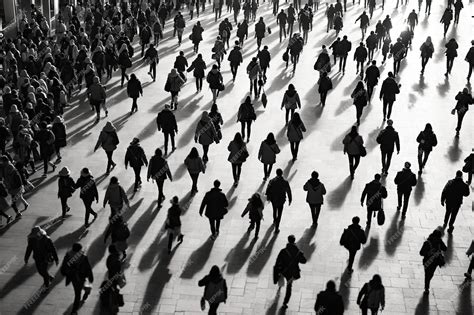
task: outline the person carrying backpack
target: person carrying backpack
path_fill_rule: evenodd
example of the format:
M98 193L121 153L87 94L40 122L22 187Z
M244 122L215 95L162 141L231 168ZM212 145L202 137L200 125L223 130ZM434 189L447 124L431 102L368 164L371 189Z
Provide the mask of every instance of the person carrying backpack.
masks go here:
M109 218L109 224L105 232L104 237L104 243L106 243L109 236L111 237L111 242L115 247L118 251L122 253L122 262L126 258L127 254L126 255L126 250L128 246L126 241L130 235L130 231L126 222L125 222L120 214L116 214Z
M438 266L441 267L445 265L445 259L443 253L447 250L447 246L445 244L442 239L442 233L440 230L436 229L429 235L428 239L424 242L422 247L419 253L423 258L423 267L425 275L424 282L424 293L427 294L429 293L430 283Z
M359 293L357 299L357 303L361 309L363 315L367 315L370 308L372 315L377 315L379 308L383 311L385 304L385 291L380 275L375 274L372 279L368 282L364 284Z
M226 282L221 273L218 266L214 265L211 269L208 275L207 275L198 282L198 286L204 287L204 294L201 300L201 307L204 311L205 305L206 300L209 304L209 310L208 314L213 315L217 314L217 310L220 303L224 302L225 304L228 297L228 290Z

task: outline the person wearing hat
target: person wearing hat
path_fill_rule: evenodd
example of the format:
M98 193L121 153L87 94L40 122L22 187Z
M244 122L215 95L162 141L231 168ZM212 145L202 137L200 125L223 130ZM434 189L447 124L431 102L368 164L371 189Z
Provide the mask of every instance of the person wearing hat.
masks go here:
M164 109L158 113L156 120L158 131L162 131L164 135L164 143L165 155L169 154L168 153L168 142L169 138L171 139L172 151L176 151L175 142L175 135L178 131L176 119L174 114L171 110L171 106L166 103Z
M98 195L98 191L93 177L90 173L88 168L82 168L80 176L76 181L75 186L76 189L80 189L80 197L82 200L85 207L85 226L88 227L89 225L89 217L91 213L94 217L94 221L98 214L92 209L91 204L95 200L97 204L99 200Z
M152 181L156 181L158 189L158 207L160 207L165 198L163 191L164 182L168 177L172 182L172 175L169 166L167 162L163 156L161 149L157 148L153 157L150 159L148 168L147 179L148 182L151 177Z
M377 136L376 140L380 145L381 154L382 160L382 175L388 175L388 170L390 166L392 155L396 145L397 153L398 155L400 152L400 142L398 133L393 127L393 121L389 119L387 122L387 127L380 131L379 135Z
M100 119L100 108L102 105L107 117L108 113L108 112L105 106L106 99L106 95L105 88L104 86L100 84L99 77L95 76L93 79L93 83L88 87L87 92L86 91L91 106L95 109L97 117L96 120L97 123Z
M63 167L58 174L59 175L58 180L58 197L61 201L62 213L62 218L65 218L66 212L70 212L70 208L67 203L68 198L70 198L74 192L76 188L75 187L75 183L70 175L70 171L67 167Z
M394 182L397 186L398 203L397 208L398 212L402 207L402 201L403 199L402 219L405 219L409 200L412 189L417 183L417 179L415 174L410 170L411 163L405 161L404 168L398 172L394 180Z
M52 241L47 234L48 233L39 226L32 227L31 233L27 236L28 243L24 258L25 266L28 262L29 258L32 253L35 262L36 268L39 274L43 277L44 283L43 285L44 289L47 289L54 278L48 272L48 265L54 261L58 265L59 261L56 249Z
M148 162L147 158L143 149L140 145L140 142L138 138L133 138L133 139L126 151L125 158L125 170L129 164L133 168L135 176L134 192L136 192L142 183L140 175L141 171L141 167L144 165L147 166Z
M292 292L292 287L293 281L300 279L301 277L300 269L299 264L305 264L307 261L305 257L303 252L300 251L295 242L296 240L294 235L288 235L288 242L285 248L283 248L279 253L275 265L275 269L281 278L282 275L287 281L286 291L282 307L282 309L287 309L288 305Z
M464 88L462 92L458 92L458 93L455 98L457 100L457 104L456 105L453 109L451 113L453 114L457 113L457 125L455 131L456 129L456 137L459 137L459 135L462 125L463 120L466 113L469 109L469 105L470 105L474 104L474 100L472 96L472 95L467 88Z
M182 244L184 236L181 232L181 222L180 217L183 211L179 204L179 199L176 195L169 201L172 205L168 211L167 218L165 226L168 231L168 254L171 254L172 244L175 236L179 237L178 238L178 244Z
M116 149L119 143L119 139L117 134L116 129L110 121L108 121L102 130L100 134L97 142L94 149L94 153L100 146L104 150L107 156L107 160L108 160L107 164L106 173L110 173L111 169L115 169L116 163L112 160L113 153Z
M165 91L170 92L171 96L171 101L170 105L172 110L176 110L177 109L178 101L178 95L181 89L185 82L185 79L178 73L177 69L174 68L173 67L168 75L167 80L165 86Z

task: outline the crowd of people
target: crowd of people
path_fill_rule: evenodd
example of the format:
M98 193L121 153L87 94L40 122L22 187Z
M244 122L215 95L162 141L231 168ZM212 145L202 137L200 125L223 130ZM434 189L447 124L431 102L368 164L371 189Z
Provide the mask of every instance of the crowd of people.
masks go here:
M157 130L164 134L164 153L159 147L149 159L138 138L133 138L126 149L125 166L134 170L134 193L142 187L141 168L147 167L147 180L156 181L158 208L165 202L164 185L166 180L173 180L171 168L184 163L192 182L191 193L198 194L198 178L207 172L210 146L221 142L224 120L218 108L219 94L226 89L222 72L226 54L234 82L240 65L244 64L249 80L248 95L238 109L237 120L241 127L227 147L235 188L239 185L243 165L250 158L257 158L263 165L265 183L272 175L272 169L281 150L272 132L268 133L253 157L247 149L253 124L257 117L253 103L259 100L266 106L267 70L273 60L265 38L272 30L258 14L263 10L258 0L225 0L227 13L233 12L233 24L227 17L221 18L224 0L213 0L212 7L218 32L211 51L201 53L199 45L206 31L198 20L192 27L187 26L206 11L206 1L118 1L83 0L74 5L66 3L51 27L39 9L32 5L30 16L22 17L17 37L2 39L0 47L0 88L2 92L3 114L0 120L0 213L9 225L15 221L8 213L10 206L19 220L29 205L24 195L37 188L28 180L42 164L44 178L53 173L62 161L61 150L67 150L68 135L63 117L72 99L85 95L99 123L102 110L108 118L107 85L114 72L120 70L120 82L132 101L130 116L139 110L138 100L146 91L139 79L128 70L138 64L149 66L149 75L154 83L158 74L166 77L164 91L170 94L170 100L156 116ZM419 15L414 9L407 17L407 26L397 38L393 32L390 14L384 20L372 21L373 13L379 3L369 0L359 5L369 8L354 21L360 25L362 39L354 50L357 80L351 96L356 109L356 122L340 144L348 158L350 179L354 180L357 167L367 153L362 136L358 131L364 109L370 105L381 74L373 53L380 49L384 62L393 57L393 68L382 81L379 95L385 127L376 137L381 153L381 170L364 188L360 201L367 209L366 230L362 229L359 216L352 218L352 224L342 231L340 245L349 251L347 273L352 273L356 253L367 240L373 217L382 226L384 221L383 200L389 195L381 179L387 180L393 153L402 149L395 122L391 119L393 107L401 88L400 65L410 51ZM130 230L122 214L124 207L130 207L128 196L116 176L112 176L104 196L99 196L93 173L85 166L80 172L80 177L74 180L68 167L64 165L58 173L58 196L64 220L70 210L68 200L78 190L85 207L85 227L89 228L98 216L91 206L102 198L104 207L110 206L109 224L105 230L104 243L110 238L107 275L100 288L100 298L104 309L114 315L124 303L120 289L126 285L124 271ZM429 291L436 268L445 265L443 253L448 249L442 240L444 229L451 234L464 197L469 196L474 166L474 153L470 153L453 179L448 180L441 194L441 205L446 207L443 227L432 232L421 247L425 277L425 293ZM319 0L310 0L303 5L297 0L280 10L280 0L272 0L272 12L279 27L279 41L289 39L282 56L287 68L291 61L294 73L313 27L314 12L323 9ZM336 30L336 40L327 48L323 45L313 67L319 72L318 89L321 105L325 107L328 94L334 88L330 75L339 60L338 72L345 74L347 58L353 47L347 35L339 36L344 29L347 0L325 3L326 32ZM196 93L201 93L204 77L212 93L211 111L203 111L195 127L194 141L202 146L202 154L194 146L184 161L168 160L168 153L178 149L175 141L178 131L179 92L187 85L191 71L195 81ZM60 269L68 284L72 282L75 295L72 311L74 315L91 293L93 271L80 243L74 243L62 261ZM282 95L281 109L285 109L285 129L294 163L307 128L299 112L303 105L296 86L290 83ZM286 278L286 292L282 308L288 308L293 282L301 277L299 265L307 262L304 253L297 247L295 236L289 235L287 246L278 254L274 269L274 283ZM38 273L43 277L45 292L54 278L48 273L48 264L60 262L54 245L44 229L36 225L29 234L25 262L33 255ZM272 206L274 232L279 234L285 203L292 204L292 188L282 169L276 169L276 176L269 180L264 194ZM204 194L199 211L209 219L212 240L218 239L220 224L228 212L229 202L221 187L221 182L216 179L211 190ZM213 266L208 274L198 283L205 288L200 307L209 303L209 314L216 314L219 304L228 300L228 288L219 266ZM187 41L186 29L196 58L189 62L183 52L179 52L171 69L158 69L160 45L165 28L173 27L172 36L178 38L178 47ZM360 289L357 302L365 315L369 310L374 314L385 307L385 292L380 275L376 275ZM313 171L303 187L312 218L312 227L316 229L327 189L317 171ZM407 161L394 178L398 200L397 208L405 221L412 188L417 185L417 175L411 171L411 163ZM99 134L94 150L103 149L107 158L106 174L110 174L118 165L113 159L114 152L121 143L119 133L112 122L108 121ZM316 298L315 311L319 314L343 314L345 305L332 279ZM172 253L174 242L183 243L180 216L184 213L178 196L172 196L165 224L168 235L168 254ZM418 144L418 178L422 175L430 154L439 142L431 124L427 123L414 140ZM254 230L257 240L265 206L264 195L254 192L241 215L250 217L249 234ZM455 137L460 137L463 120L474 99L467 87L456 95L452 114L458 116ZM463 4L462 0L449 0L441 19L445 36L452 20L458 25ZM450 75L459 46L467 44L450 37L446 42L446 78ZM430 36L419 48L422 76L435 49ZM258 52L249 58L243 58L244 42L253 30ZM474 64L474 39L466 57L469 82ZM230 50L229 43L233 31L236 35L235 46ZM465 278L470 279L474 263L472 258ZM431 14L431 0L426 0L426 15ZM466 254L471 255L474 250L474 240ZM292 27L297 20L299 33ZM24 211L18 209L18 201L23 205ZM328 49L332 49L333 63ZM372 22L374 31L368 30Z

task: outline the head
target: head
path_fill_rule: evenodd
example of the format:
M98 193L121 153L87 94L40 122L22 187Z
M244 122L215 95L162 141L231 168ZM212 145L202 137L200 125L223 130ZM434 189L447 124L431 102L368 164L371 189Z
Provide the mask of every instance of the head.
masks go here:
M160 157L164 156L163 155L162 150L159 148L158 147L155 151L155 156Z
M311 174L311 178L314 179L318 179L319 175L317 171L313 171Z
M190 152L189 155L190 158L197 158L199 157L199 153L196 147L193 147Z
M376 66L376 60L373 60L372 63L373 66Z
M219 180L215 180L213 184L214 186L214 188L220 188L221 182Z
M432 132L432 125L429 123L428 122L425 126L425 129L424 130L428 132Z
M115 245L114 244L110 244L112 245L109 245L108 250L110 254L118 254L118 251Z
M352 126L351 129L350 133L354 135L357 135L358 134L358 130L357 126Z
M251 104L251 97L249 96L247 96L245 100L245 104Z
M410 169L411 165L411 163L407 161L406 163L405 161L404 168L406 169Z
M270 132L267 136L266 141L268 143L275 143L275 138L274 134Z
M74 243L72 247L72 251L76 252L80 252L82 250L83 246L79 243Z
M130 76L131 80L136 80L137 79L135 74L133 72Z
M213 265L215 266L212 266L210 272L209 271L209 276L213 278L217 278L221 277L221 273L219 267L217 265Z
M288 89L290 91L295 91L295 88L293 84L289 84Z
M89 176L90 174L90 172L88 168L83 168L81 171L81 176L84 177Z
M463 172L461 170L457 170L459 171L456 171L456 178L461 178L461 180L463 176Z
M374 175L374 180L378 182L380 182L381 178L381 175L377 173L377 174Z
M356 216L352 218L352 223L358 225L360 222L360 218L357 216Z
M180 56L184 56L184 52L182 51L180 51L179 54Z
M178 196L174 196L170 201L171 204L173 205L177 205L179 204L179 200Z
M381 275L375 274L372 279L371 281L372 283L373 284L378 287L382 285L382 280L380 276Z
M233 141L240 144L244 142L243 141L242 136L240 132L237 132L234 137Z
M216 103L214 103L211 107L211 112L214 113L218 112L218 107Z
M334 281L332 280L331 280L327 282L326 287L326 291L335 292L336 292L336 285Z
M394 76L392 72L388 72L388 77L393 78Z
M111 176L110 183L111 184L118 184L118 182L119 182L117 177L113 176L112 178Z
M287 239L288 239L288 243L292 244L296 244L295 243L296 240L294 235L289 235Z
M435 238L440 239L442 237L442 233L439 229L435 229L430 235L429 237L431 238Z
M356 89L359 90L364 88L364 84L363 81L359 81L357 84Z
M389 119L387 121L387 125L389 126L393 126L393 120Z
M283 173L282 168L281 170L280 168L276 170L276 173L278 177L282 177L283 175Z

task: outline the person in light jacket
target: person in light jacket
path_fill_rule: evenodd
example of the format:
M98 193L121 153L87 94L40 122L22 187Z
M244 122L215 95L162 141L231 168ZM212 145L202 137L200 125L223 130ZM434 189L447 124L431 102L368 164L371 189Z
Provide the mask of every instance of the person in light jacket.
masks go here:
M321 208L324 201L324 195L326 194L326 190L324 184L319 181L319 176L318 172L314 171L311 174L311 178L306 182L303 188L307 193L306 201L310 207L312 219L312 225L315 229L318 225L318 220Z
M298 153L300 141L303 139L303 132L306 132L306 128L300 117L299 113L295 112L287 126L287 136L290 143L290 148L292 155L293 159L292 160L293 162L297 160Z
M266 181L268 178L270 176L273 164L276 162L276 154L280 153L280 150L277 144L273 133L269 133L266 139L261 143L258 155L258 159L263 163L264 167L264 176L263 180Z
M200 172L205 173L205 167L203 162L200 156L199 155L198 151L194 146L184 161L184 165L185 164L190 176L192 180L192 185L191 192L194 194L198 192L197 185L198 180Z

